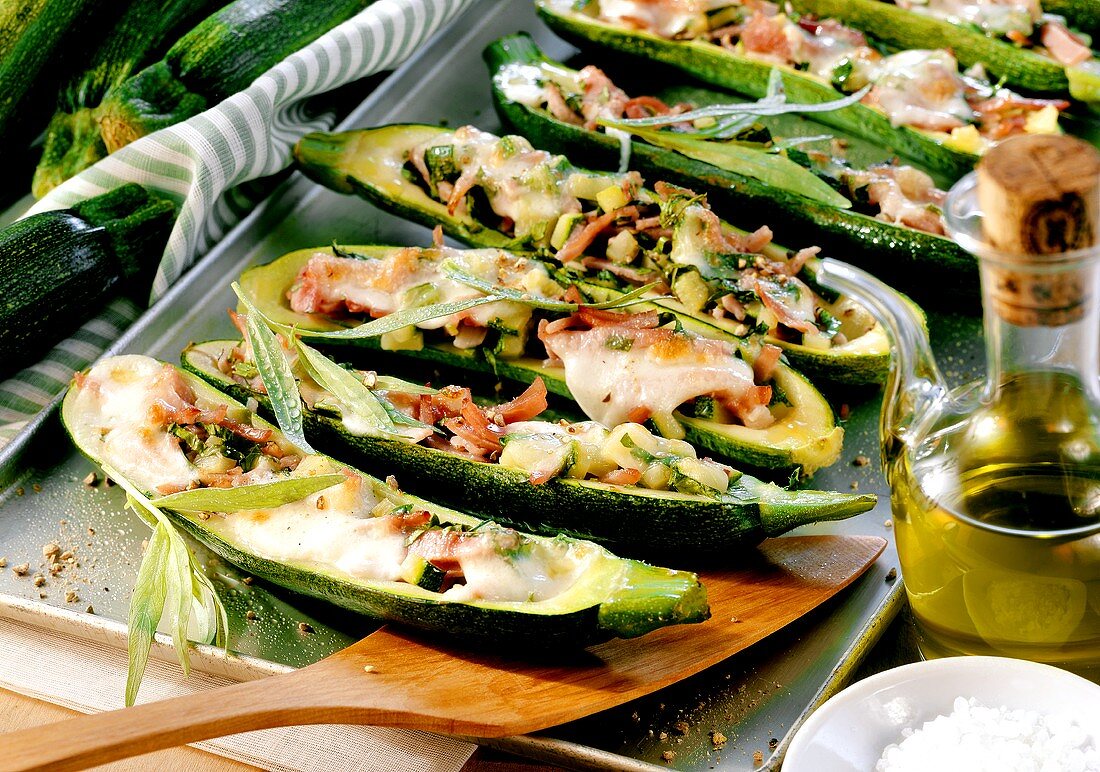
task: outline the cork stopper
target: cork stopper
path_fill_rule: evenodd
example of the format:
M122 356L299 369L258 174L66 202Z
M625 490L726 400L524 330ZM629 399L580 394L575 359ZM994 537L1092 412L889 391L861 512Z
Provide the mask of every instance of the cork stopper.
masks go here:
M1081 319L1091 288L1076 265L1059 266L1055 257L1066 252L1094 247L1100 235L1100 151L1080 139L1059 135L1030 135L1007 140L990 149L977 166L977 189L985 240L1003 254L986 264L987 301L999 316L1017 326L1060 326Z

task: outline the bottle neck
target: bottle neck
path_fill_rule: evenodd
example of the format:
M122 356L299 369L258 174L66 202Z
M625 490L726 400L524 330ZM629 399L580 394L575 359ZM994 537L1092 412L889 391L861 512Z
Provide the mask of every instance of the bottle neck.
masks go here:
M1095 404L1100 404L1100 288L1100 260L1091 260L1072 268L1081 280L1083 303L1064 320L1046 318L1044 323L1018 323L1000 309L992 296L995 283L999 278L995 267L982 260L981 272L984 312L984 327L987 361L987 396L991 396L1007 381L1026 373L1061 373L1075 377Z

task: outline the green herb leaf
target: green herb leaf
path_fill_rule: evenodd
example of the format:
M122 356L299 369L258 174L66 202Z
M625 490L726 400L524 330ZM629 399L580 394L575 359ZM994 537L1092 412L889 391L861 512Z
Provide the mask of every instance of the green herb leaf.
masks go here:
M834 207L846 209L851 207L851 203L816 175L785 156L731 142L714 141L689 134L630 127L623 125L625 129L641 137L650 144L672 150L690 158L757 179L771 186L813 199Z
M458 301L434 304L417 308L405 309L355 327L333 331L314 331L302 329L296 330L300 336L313 339L352 340L375 337L426 321L455 314L476 307L505 299L500 297L488 296Z
M500 299L504 299L542 309L565 313L573 313L581 307L603 310L623 308L635 304L660 299L660 297L647 298L643 297L656 289L660 282L653 282L625 293L605 302L579 304L532 296L519 290L495 285L469 273L448 259L441 267L444 274L454 281L484 292L491 293Z
M375 380L374 390L379 390L392 391L417 395L433 395L438 393L438 390L390 376L377 376Z
M273 508L301 500L312 494L344 482L347 478L342 474L336 473L306 477L289 478L272 482L251 484L229 488L200 488L176 493L154 499L151 503L159 508L190 512L229 512Z
M214 626L216 640L224 646L227 615L211 584L198 566L182 538L166 515L125 477L108 465L102 464L104 472L127 492L128 504L145 522L153 527L153 533L143 557L129 611L128 674L126 690L126 705L133 705L145 670L153 637L166 609L170 610L174 644L181 666L186 674L189 670L189 657L186 641L193 605L197 601L214 612L214 620L206 620L206 627Z
M394 429L395 425L382 404L382 400L369 389L359 377L339 365L318 351L298 340L296 341L301 361L318 384L341 402L342 409L350 412L381 433L386 433Z
M310 453L314 452L304 435L302 407L297 385L289 363L278 340L269 325L270 321L258 311L235 281L231 286L246 309L246 332L253 351L253 359L267 393L279 427L288 440L301 450Z
M147 663L152 641L163 613L167 597L169 538L165 527L159 522L150 537L138 571L135 588L131 599L128 617L128 654L129 664L124 703L129 706L134 704Z

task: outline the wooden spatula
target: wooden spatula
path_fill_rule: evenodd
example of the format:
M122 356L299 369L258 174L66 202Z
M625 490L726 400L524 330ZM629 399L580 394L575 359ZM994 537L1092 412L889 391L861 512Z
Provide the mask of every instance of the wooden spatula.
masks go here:
M7 770L78 769L173 746L236 733L280 726L322 723L381 725L476 737L506 736L539 730L607 709L692 675L753 644L818 606L857 578L881 554L886 542L878 537L813 536L772 539L742 569L702 573L713 615L706 623L665 628L638 639L612 641L552 660L474 651L397 628L384 627L343 651L295 672L116 711L80 717L0 736L0 768Z

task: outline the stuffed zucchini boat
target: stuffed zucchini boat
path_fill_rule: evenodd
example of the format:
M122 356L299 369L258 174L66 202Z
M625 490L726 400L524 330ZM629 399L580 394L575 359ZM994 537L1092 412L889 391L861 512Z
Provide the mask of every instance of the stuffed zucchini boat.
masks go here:
M907 50L883 57L860 32L832 19L796 18L780 12L779 6L757 0L732 0L704 5L636 0L589 0L579 4L569 0L536 0L538 12L551 28L572 42L596 44L670 64L709 83L756 98L765 98L771 70L779 68L787 96L794 102L811 104L831 101L865 87L871 88L860 103L814 115L817 121L865 138L955 178L967 172L1003 124L1015 126L1018 113L1035 113L1027 116L1033 132L1058 132L1057 116L1064 103L1036 105L972 75L963 76L952 53L943 49Z
M435 505L397 490L392 478L385 483L328 457L296 448L275 428L200 379L147 357L131 355L108 358L76 377L63 403L62 419L78 449L152 498L176 523L226 559L271 582L373 616L460 637L576 647L612 637L635 637L670 624L701 622L709 616L705 592L694 574L660 568L616 557L598 545L565 537L549 538L529 535ZM272 488L287 481L311 482L326 486L295 500L270 502ZM235 511L209 511L200 504L205 489L225 500L227 488L248 504Z
M876 496L812 491L788 491L697 454L688 442L660 437L638 423L627 422L610 429L596 422L551 421L541 417L547 408L545 384L539 379L511 402L484 406L476 404L469 388L450 386L435 390L401 384L370 371L348 370L375 398L391 418L378 421L349 394L342 399L320 381L326 380L292 348L283 352L290 359L303 404L306 437L313 443L328 443L362 462L392 470L408 483L412 492L439 496L451 504L504 524L546 534L563 534L594 541L624 554L707 553L727 555L804 524L849 517L874 507ZM212 341L190 346L182 354L182 367L242 402L253 398L270 413L270 402L246 335L244 341Z
M457 250L446 248L357 246L299 250L245 272L240 279L241 293L272 323L296 328L301 337L387 350L449 366L527 383L541 377L549 391L574 400L589 418L610 426L625 421L653 421L660 432L754 467L786 469L800 467L806 475L837 460L843 433L824 397L802 376L779 362L779 348L701 338L654 311L632 314L581 308L574 316L536 322L532 303L560 307L579 292L554 282L543 262L497 250ZM503 291L513 294L472 309L442 316L377 337L354 332L369 317L383 317L438 302L499 298Z
M893 47L950 49L963 66L979 65L993 77L1030 92L1068 95L1083 101L1100 101L1100 65L1091 46L1089 34L1075 29L1066 19L1043 11L1046 4L1036 0L1003 0L999 2L979 2L966 0L790 0L797 11L835 19L865 32ZM1093 25L1100 17L1100 8L1093 4Z
M659 179L705 193L710 201L742 224L765 221L792 232L812 232L823 248L846 255L908 289L926 287L930 269L946 279L944 283L976 299L978 289L975 258L944 235L942 205L946 195L924 171L894 162L852 167L843 158L848 143L824 138L770 157L797 159L799 172L827 182L834 197L829 200L802 185L802 179L773 173L772 164L762 165L759 175L738 157L716 158L729 143L704 139L689 123L639 131L630 141L629 164L650 179ZM668 103L653 95L630 96L597 67L587 66L578 71L545 57L529 35L520 32L492 43L484 53L491 74L493 99L501 118L541 148L564 155L593 168L618 168L623 159L623 125L608 129L603 123L665 115L671 120L684 111L728 101L728 95L693 88L690 93L708 95L707 103ZM762 121L749 123L732 141L761 155L794 138L781 138ZM813 149L828 140L828 152ZM699 122L712 127L714 119Z
M591 172L573 167L567 159L534 149L526 139L516 136L497 137L469 126L452 131L442 127L408 124L332 134L316 133L302 138L295 151L299 169L315 180L340 192L357 193L385 209L430 226L440 225L446 233L476 246L494 246L548 254L556 265L555 278L601 300L657 282L649 306L675 315L683 325L703 336L743 345L761 333L768 344L779 347L793 366L812 378L850 384L882 382L889 365L889 347L883 331L866 311L848 299L816 289L816 246L793 251L774 243L766 225L749 234L717 219L702 195L660 182L650 191L642 189L639 175Z

